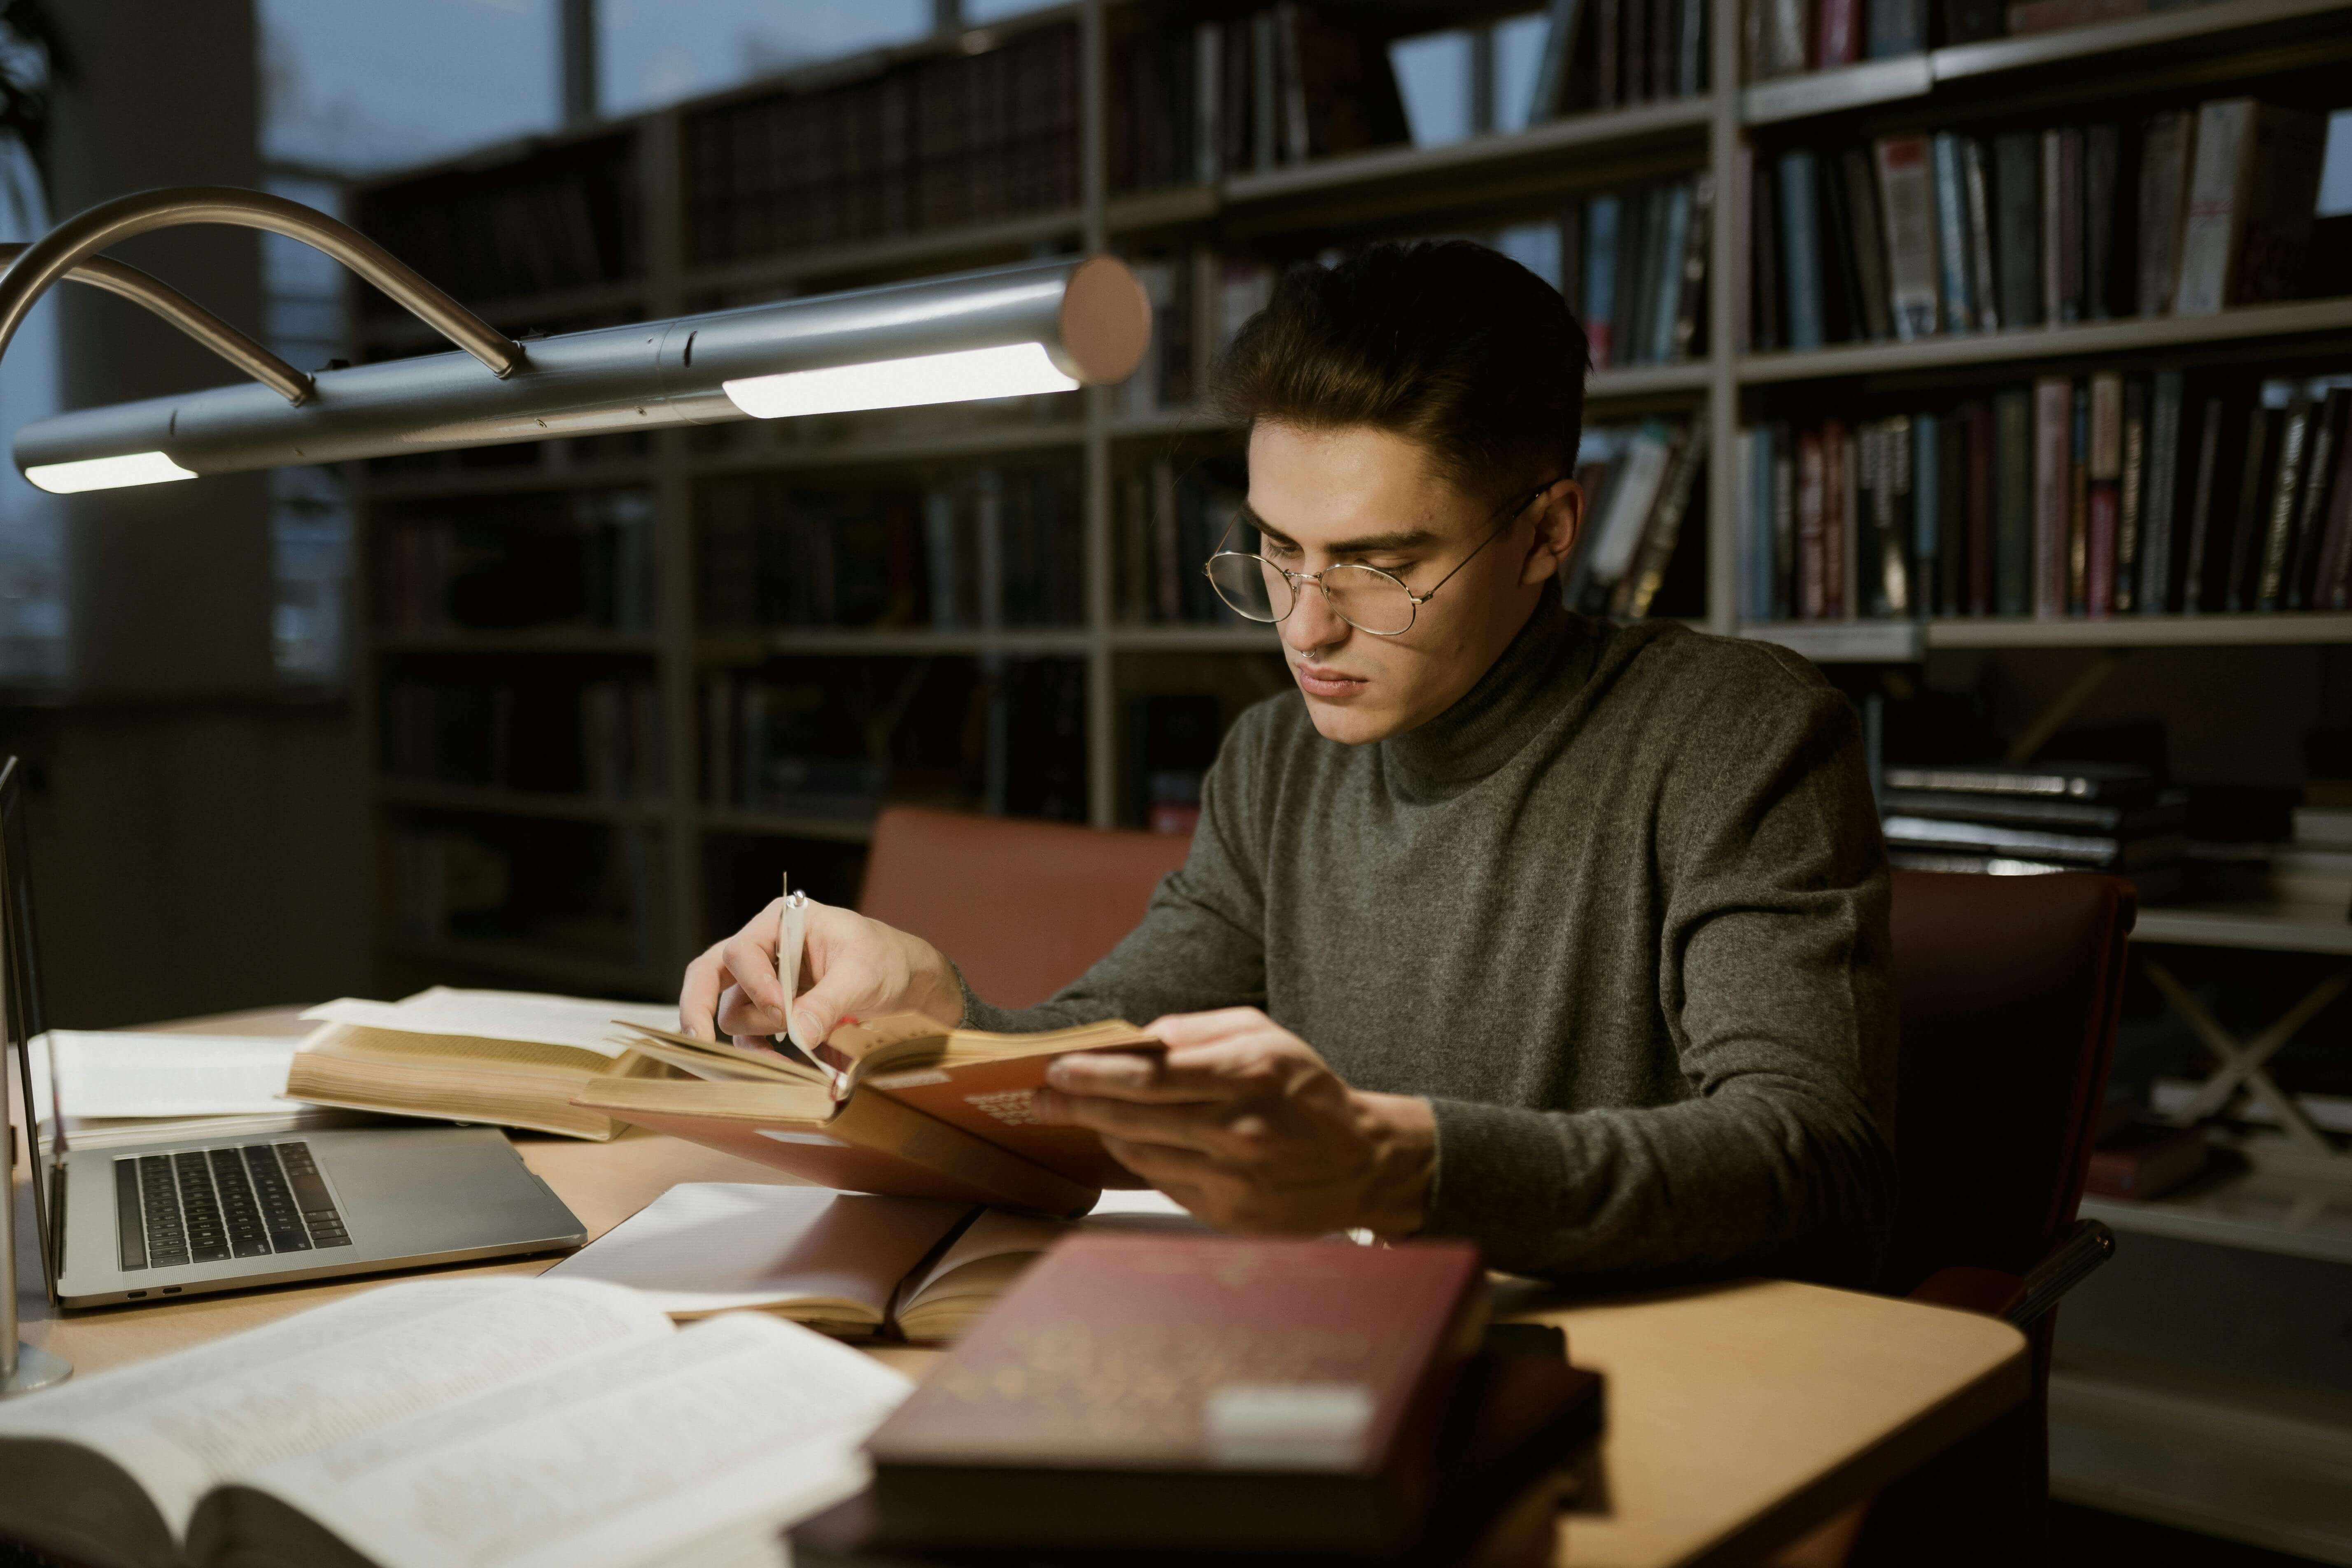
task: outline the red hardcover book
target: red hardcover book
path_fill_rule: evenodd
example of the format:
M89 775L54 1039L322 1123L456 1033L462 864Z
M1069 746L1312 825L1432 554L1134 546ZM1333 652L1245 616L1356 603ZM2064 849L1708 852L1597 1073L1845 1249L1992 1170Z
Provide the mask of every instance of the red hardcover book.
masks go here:
M1476 1249L1457 1242L1367 1248L1330 1240L1086 1235L1056 1247L969 1333L869 1440L878 1532L895 1546L1311 1548L1381 1552L1412 1540L1430 1500L1441 1419L1456 1374L1481 1341L1486 1309Z
M1799 436L1797 443L1796 525L1797 543L1797 618L1816 621L1827 616L1825 548L1827 478L1823 438L1820 433L1807 432Z
M2122 458L2122 377L2116 373L2100 373L2090 377L2086 462L2082 480L2085 489L2085 612L2092 617L2111 616L2116 607Z
M1818 43L1815 68L1825 68L1852 64L1860 57L1860 0L1820 0L1816 37Z

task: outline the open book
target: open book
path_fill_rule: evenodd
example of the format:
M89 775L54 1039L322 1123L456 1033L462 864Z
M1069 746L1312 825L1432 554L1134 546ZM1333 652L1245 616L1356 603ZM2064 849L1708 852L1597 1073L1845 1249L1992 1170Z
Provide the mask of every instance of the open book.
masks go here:
M496 1124L602 1141L614 1137L619 1126L611 1117L577 1107L573 1096L589 1084L666 1070L632 1047L631 1037L616 1025L674 1022L673 1007L519 993L436 987L393 1004L344 998L312 1008L302 1016L320 1025L294 1054L285 1089L293 1100L355 1110Z
M945 1028L916 1015L895 1015L837 1027L813 1059L793 1051L703 1040L629 1021L637 1052L693 1075L692 1079L602 1079L584 1085L572 1100L575 1107L737 1153L840 1190L1002 1205L1065 1215L1086 1212L1102 1188L1140 1184L1111 1158L1090 1129L1042 1125L1029 1112L1029 1099L1054 1057L1082 1051L1160 1052L1161 1044L1122 1020L1019 1036Z
M778 1528L856 1489L866 1475L858 1445L906 1394L907 1380L858 1352L773 1318L736 1313L677 1332L662 1311L630 1292L592 1283L488 1279L391 1285L245 1334L0 1405L0 1536L93 1568L179 1568L180 1564L303 1568L626 1568L638 1564L784 1567Z
M1207 1228L1156 1191L1114 1194L1087 1217L1071 1222L933 1200L836 1194L809 1187L718 1183L679 1184L585 1248L558 1262L543 1278L592 1280L626 1287L674 1318L689 1319L740 1309L761 1309L851 1339L898 1335L921 1343L951 1341L982 1315L1040 1254L1067 1235L1106 1232L1206 1233Z

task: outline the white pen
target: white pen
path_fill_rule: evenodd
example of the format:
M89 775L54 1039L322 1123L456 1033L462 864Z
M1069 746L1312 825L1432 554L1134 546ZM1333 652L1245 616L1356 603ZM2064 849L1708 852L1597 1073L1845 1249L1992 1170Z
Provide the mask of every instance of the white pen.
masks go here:
M782 1037L814 1058L814 1047L822 1041L804 1040L793 1004L800 990L798 983L804 948L806 894L791 890L787 875L780 904L776 976L784 999L787 1029Z

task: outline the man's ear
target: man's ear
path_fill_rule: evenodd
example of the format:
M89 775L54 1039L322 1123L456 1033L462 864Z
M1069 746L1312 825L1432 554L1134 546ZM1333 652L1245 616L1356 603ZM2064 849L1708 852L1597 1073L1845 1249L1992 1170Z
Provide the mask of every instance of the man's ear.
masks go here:
M1536 512L1536 534L1522 571L1522 585L1535 585L1561 574L1585 524L1586 497L1578 482L1566 479L1549 490Z

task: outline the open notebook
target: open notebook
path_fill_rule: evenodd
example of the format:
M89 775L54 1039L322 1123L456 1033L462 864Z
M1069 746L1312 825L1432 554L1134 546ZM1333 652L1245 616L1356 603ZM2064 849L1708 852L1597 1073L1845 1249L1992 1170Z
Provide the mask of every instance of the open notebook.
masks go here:
M1062 1237L1084 1231L1200 1231L1207 1229L1159 1192L1108 1192L1094 1214L1069 1222L945 1201L837 1194L816 1188L752 1184L686 1184L677 1185L589 1247L553 1266L545 1279L593 1280L627 1287L674 1318L688 1319L739 1309L763 1310L845 1338L899 1336L914 1342L951 1341L989 1310L1027 1265Z

